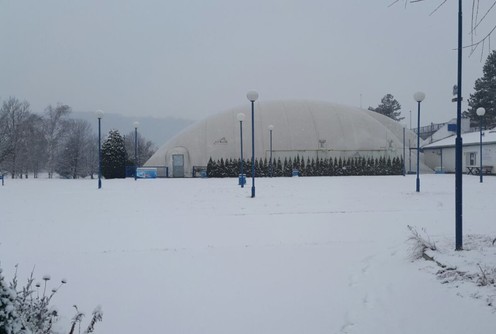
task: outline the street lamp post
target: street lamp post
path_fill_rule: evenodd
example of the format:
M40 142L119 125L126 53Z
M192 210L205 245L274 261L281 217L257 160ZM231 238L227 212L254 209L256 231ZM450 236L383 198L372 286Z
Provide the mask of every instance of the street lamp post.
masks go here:
M420 192L420 181L419 172L420 150L420 106L421 102L425 99L425 93L421 92L418 92L414 94L414 96L415 101L417 101L418 105L418 109L417 130L417 156L416 177L416 192Z
M482 148L482 135L483 137L482 130L482 125L483 117L485 114L485 109L486 108L481 107L477 108L476 112L479 117L480 121L480 183L484 182L483 181L483 170L482 165L483 167Z
M102 186L101 177L102 176L101 169L101 142L101 121L103 117L104 113L102 110L97 110L96 115L97 113L98 123L98 188L99 190Z
M463 48L462 41L462 24L463 20L462 9L462 0L458 0L458 38L457 61L457 96L456 100L457 104L457 123L455 145L455 250L463 250L463 222L462 211L463 207L462 203L463 201L462 196L463 192L462 187L463 184L462 179L462 166L463 144L463 140L461 136L461 126L462 114L461 110L462 96L462 52Z
M408 172L410 175L412 171L411 160L411 139L408 140L409 156L409 167Z
M251 197L254 198L255 196L255 148L254 127L254 103L258 98L258 92L254 91L250 91L247 93L247 97L251 104L251 111L252 133L252 180Z
M403 176L407 175L406 174L406 161L405 163L406 155L405 138L405 127L403 127Z
M242 128L242 124L245 118L245 114L243 113L237 113L237 118L240 124L239 123L240 129L240 169L239 182L242 188L244 188L244 185L246 181L244 176L243 165L244 164L243 159L243 141Z
M272 152L273 154L272 145L272 134L274 127L273 125L269 125L268 128L270 136L270 151L269 168L269 176L272 177L273 175L273 165Z
M134 143L134 160L135 166L134 177L135 181L137 180L137 176L138 160L138 136L137 129L138 131L139 122L135 121L133 124L135 130Z

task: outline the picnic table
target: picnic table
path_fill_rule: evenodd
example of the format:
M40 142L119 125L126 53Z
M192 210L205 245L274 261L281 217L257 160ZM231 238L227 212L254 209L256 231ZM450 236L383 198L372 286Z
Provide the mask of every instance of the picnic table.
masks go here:
M467 175L480 175L481 169L479 166L467 166ZM482 170L483 174L489 175L487 174L492 174L492 170L493 166L482 166Z

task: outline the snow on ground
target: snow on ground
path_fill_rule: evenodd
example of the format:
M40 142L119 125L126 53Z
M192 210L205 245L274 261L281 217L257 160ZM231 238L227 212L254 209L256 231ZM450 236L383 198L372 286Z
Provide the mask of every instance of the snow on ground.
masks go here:
M26 279L35 265L35 276L50 274L54 285L64 277L69 281L52 300L62 314L59 325L66 333L75 303L89 315L95 306L101 305L104 313L103 322L97 324L96 333L448 333L490 333L496 330L496 308L491 305L496 293L494 282L480 287L482 271L489 279L496 276L496 247L491 244L496 235L494 195L496 177L486 177L481 185L478 177L464 176L464 251L454 252L454 175L421 175L421 193L415 193L415 175L388 177L261 178L256 180L256 198L250 198L251 179L245 188L239 188L235 179L209 179L103 180L103 189L97 190L97 180L7 179L4 187L0 187L0 264L7 279L12 279L15 264L19 264L19 279ZM439 250L426 252L446 267L442 268L432 261L410 260L409 225L427 233Z

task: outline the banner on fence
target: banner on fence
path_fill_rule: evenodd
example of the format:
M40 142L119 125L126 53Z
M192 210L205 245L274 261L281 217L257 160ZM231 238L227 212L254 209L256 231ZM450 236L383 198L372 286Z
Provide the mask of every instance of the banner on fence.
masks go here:
M137 168L136 173L137 178L157 178L157 168Z

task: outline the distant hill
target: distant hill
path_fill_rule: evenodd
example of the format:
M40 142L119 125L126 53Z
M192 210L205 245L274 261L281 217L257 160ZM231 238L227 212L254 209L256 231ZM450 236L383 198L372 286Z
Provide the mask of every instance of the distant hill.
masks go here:
M170 117L165 118L143 117L131 117L118 114L109 113L105 113L101 123L102 129L102 137L108 133L112 128L120 131L121 135L125 135L134 130L133 124L136 120L140 124L138 128L140 135L153 142L158 148L175 135L188 126L194 123L195 121ZM98 121L94 112L74 112L74 111L69 114L69 118L78 119L82 119L88 121L93 127L96 134L98 130Z

